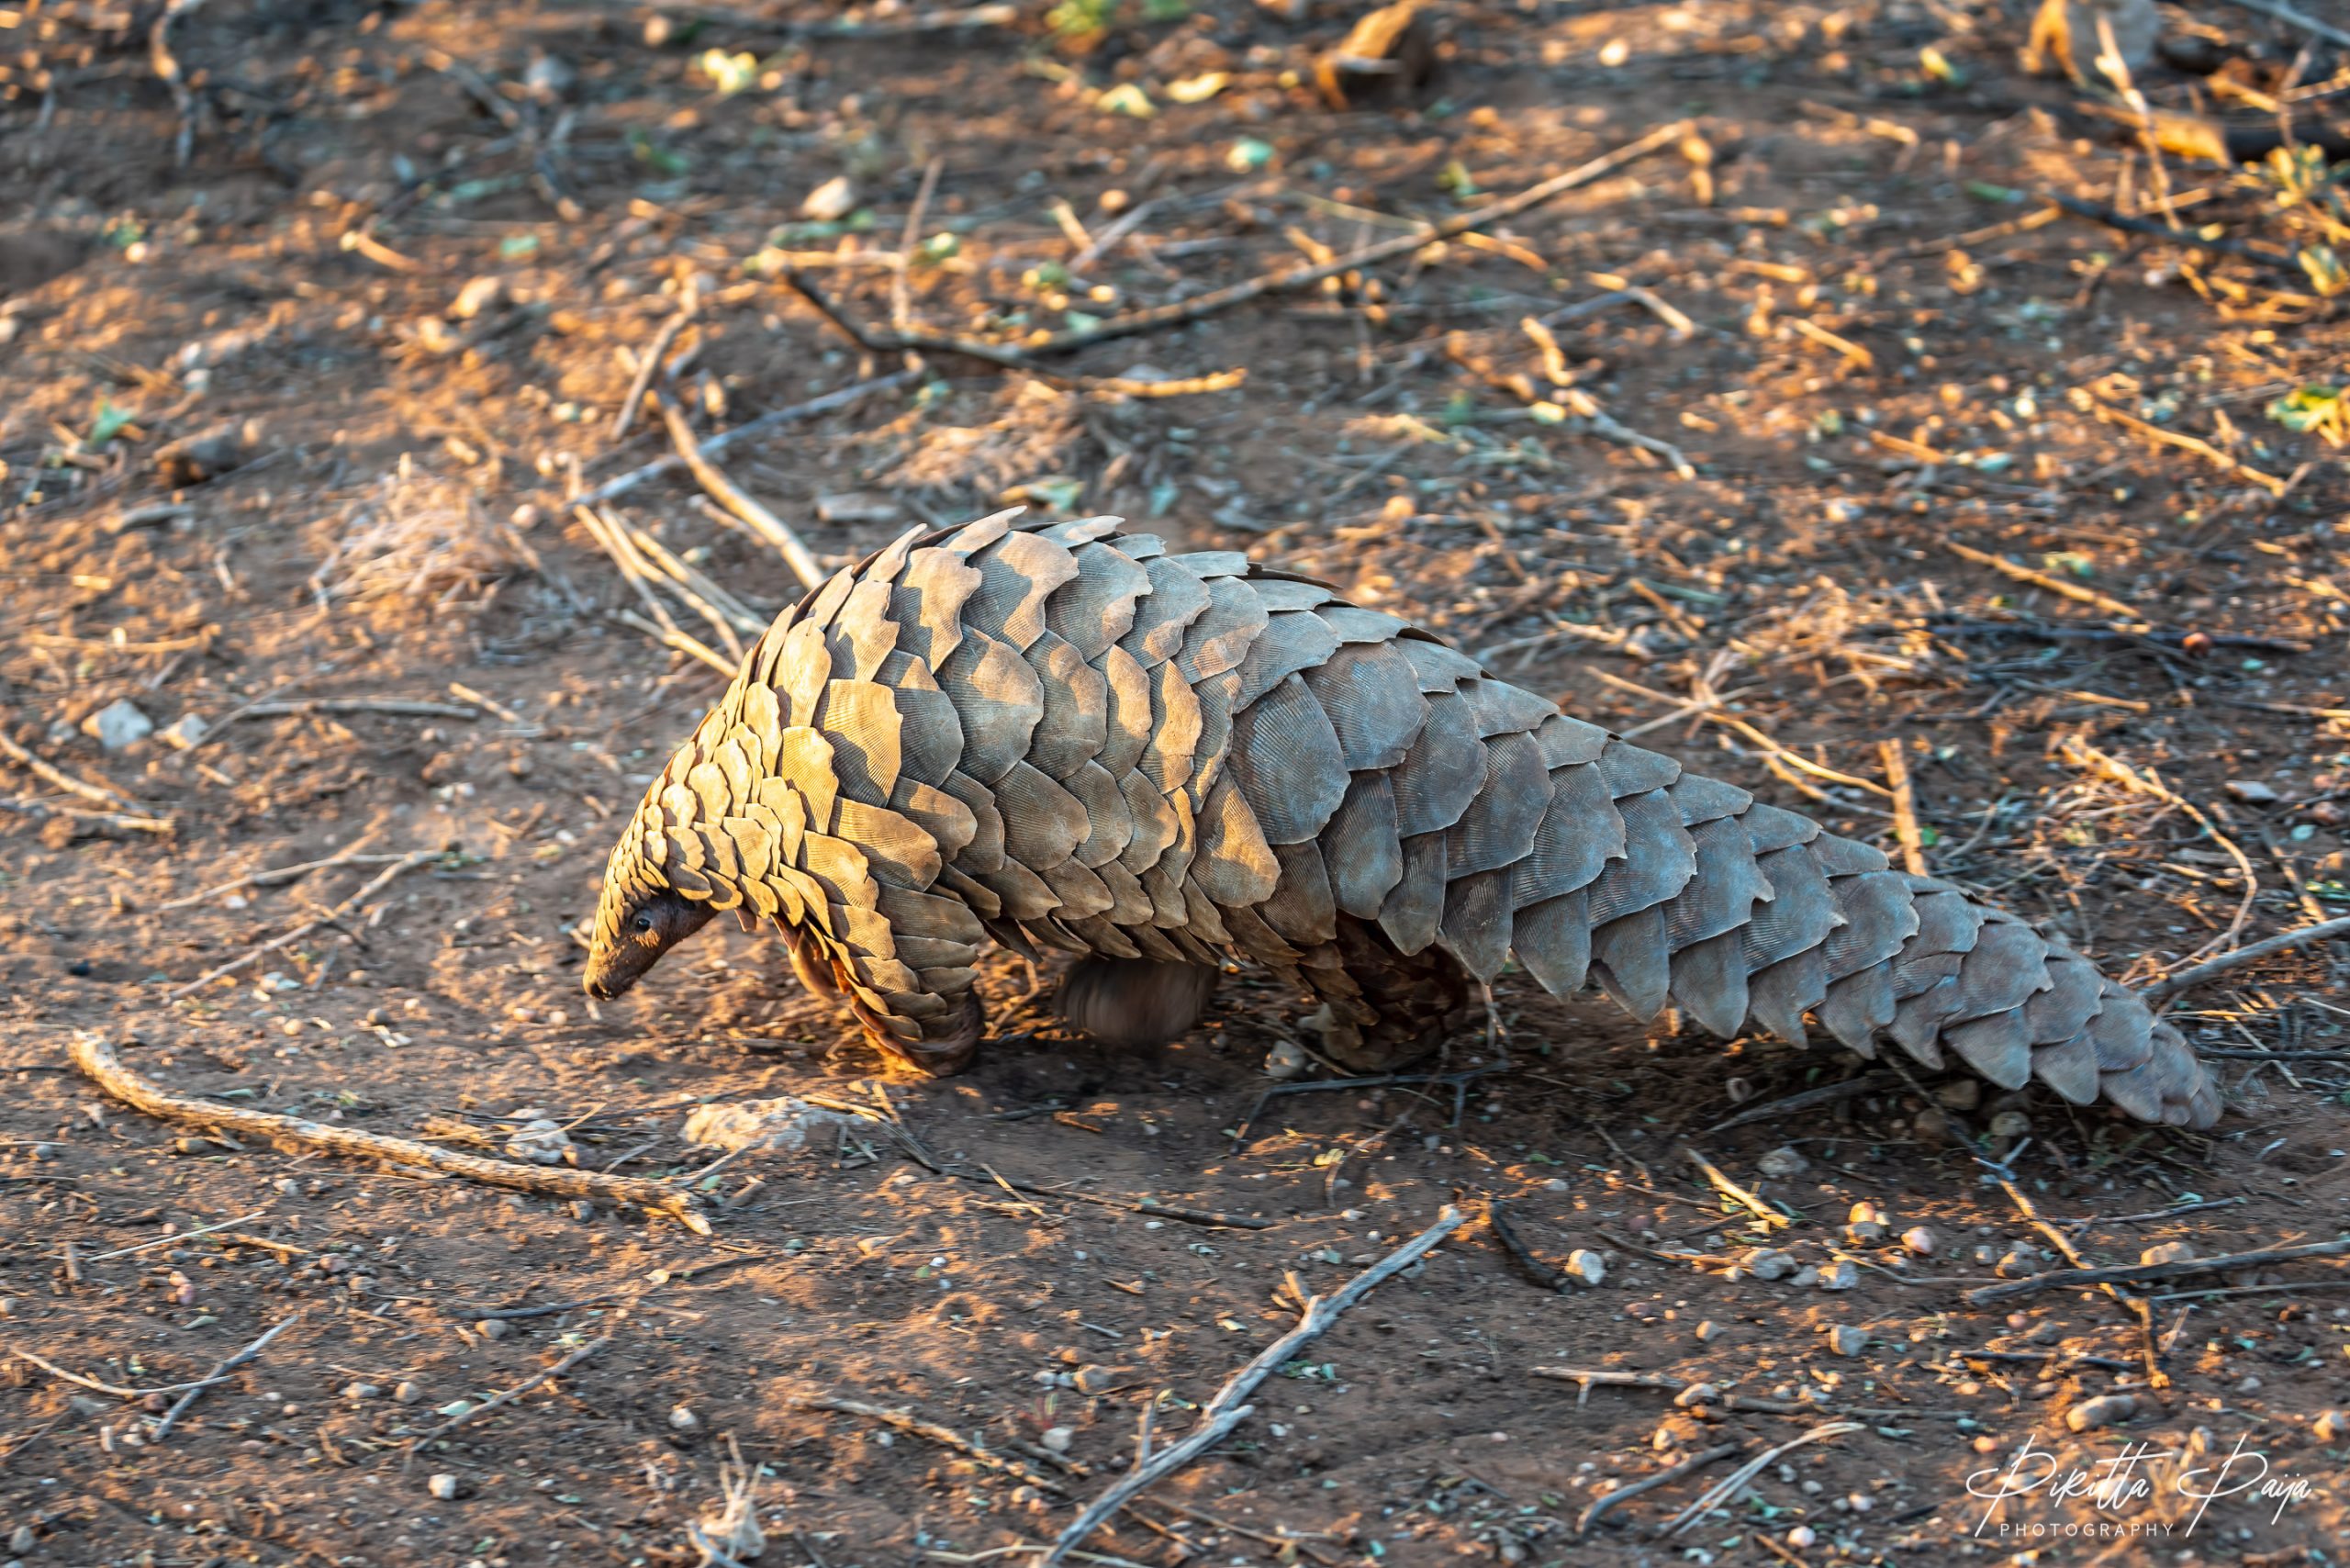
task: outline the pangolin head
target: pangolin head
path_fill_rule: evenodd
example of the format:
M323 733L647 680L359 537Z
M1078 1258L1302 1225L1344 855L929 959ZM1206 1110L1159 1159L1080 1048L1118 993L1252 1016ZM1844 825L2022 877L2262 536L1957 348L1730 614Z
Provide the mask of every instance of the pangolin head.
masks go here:
M609 1000L624 993L668 950L699 929L715 913L707 896L695 900L681 890L668 869L666 836L659 831L660 807L651 797L611 851L595 920L583 988L591 997Z

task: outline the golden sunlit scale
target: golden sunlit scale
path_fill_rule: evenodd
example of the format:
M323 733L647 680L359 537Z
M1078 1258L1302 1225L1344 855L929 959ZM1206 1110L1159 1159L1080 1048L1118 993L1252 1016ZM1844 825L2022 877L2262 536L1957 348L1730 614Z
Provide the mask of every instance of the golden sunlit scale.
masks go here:
M2338 1564L2350 1534L2350 28L2322 0L605 0L594 6L0 0L0 1568L326 1563L340 1568L1663 1568Z

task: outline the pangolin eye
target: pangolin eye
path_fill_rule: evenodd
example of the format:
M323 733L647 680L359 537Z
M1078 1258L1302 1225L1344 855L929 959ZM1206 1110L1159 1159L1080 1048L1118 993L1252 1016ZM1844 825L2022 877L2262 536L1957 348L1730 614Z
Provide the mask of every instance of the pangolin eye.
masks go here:
M632 920L631 924L632 931L641 934L651 934L655 928L655 922L649 913L639 913Z

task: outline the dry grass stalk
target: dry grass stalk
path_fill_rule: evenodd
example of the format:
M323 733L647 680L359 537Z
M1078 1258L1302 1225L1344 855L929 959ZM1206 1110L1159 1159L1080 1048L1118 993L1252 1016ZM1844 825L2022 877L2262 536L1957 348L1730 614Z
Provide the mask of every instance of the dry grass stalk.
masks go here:
M780 555L807 589L815 590L828 576L797 534L771 511L738 487L714 462L695 437L680 408L666 395L659 395L658 405L680 460L710 496L749 526Z
M43 759L0 730L0 756L6 756L43 781L109 811L137 804L131 796L111 783L93 783L66 773Z
M2011 578L2034 586L2077 602L2087 604L2128 622L2143 624L2148 619L2139 608L2072 582L2009 561L2004 558L1955 541L1945 540L1945 547L1964 559L1989 567Z
M2065 736L2059 754L2071 766L2097 774L2132 792L2161 800L2185 812L2236 862L2245 887L2236 912L2226 929L2173 966L2174 972L2182 971L2205 956L2233 942L2247 923L2258 891L2258 881L2252 863L2245 852L2216 825L2208 814L2176 792L2150 770L2142 773L2076 735Z
M1914 794L1902 742L1889 739L1878 743L1893 801L1895 832L1901 850L1904 870L1920 877L1929 875L1916 809Z

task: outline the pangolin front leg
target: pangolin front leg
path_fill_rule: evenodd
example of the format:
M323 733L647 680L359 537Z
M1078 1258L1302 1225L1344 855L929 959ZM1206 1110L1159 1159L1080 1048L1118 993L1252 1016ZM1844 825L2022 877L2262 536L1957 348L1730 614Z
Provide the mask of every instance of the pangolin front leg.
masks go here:
M1864 1057L1897 1048L1929 1067L1963 1066L2008 1088L2036 1080L2075 1103L2104 1099L2142 1119L2205 1126L2221 1111L2215 1085L2177 1033L2065 946L1949 884L1893 870L1881 853L1576 720L1399 620L1227 551L1178 553L1107 518L1018 527L1006 513L954 530L909 533L780 615L647 793L612 852L589 961L589 989L614 995L711 911L735 909L786 931L801 975L836 986L877 1044L926 1071L959 1067L980 1036L972 966L989 938L1134 969L1080 965L1062 1005L1071 1021L1124 1041L1158 1039L1194 1018L1215 965L1234 958L1293 977L1325 1005L1333 1050L1348 1067L1385 1067L1432 1047L1511 959L1556 995L1595 984L1644 1020L1668 1004L1723 1038L1759 1029L1801 1043L1816 1027Z

